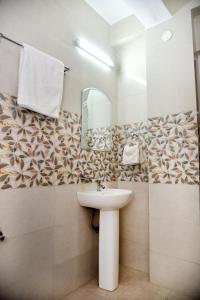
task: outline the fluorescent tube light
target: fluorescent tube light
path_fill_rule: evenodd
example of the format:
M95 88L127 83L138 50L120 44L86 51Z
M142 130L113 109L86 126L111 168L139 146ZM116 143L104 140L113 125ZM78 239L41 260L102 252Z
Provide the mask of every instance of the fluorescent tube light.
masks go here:
M127 71L126 75L128 78L133 80L138 83L143 85L146 86L147 84L146 80L145 80L142 78L133 74L134 73L128 72Z
M104 53L99 49L91 44L85 40L81 39L79 39L75 41L75 46L80 49L100 62L110 68L113 68L114 66L114 64L110 58Z

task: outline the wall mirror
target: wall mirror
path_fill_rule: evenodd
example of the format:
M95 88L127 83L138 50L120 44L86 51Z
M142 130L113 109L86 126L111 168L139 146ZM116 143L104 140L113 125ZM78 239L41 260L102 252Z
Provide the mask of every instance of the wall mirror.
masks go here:
M101 91L95 88L87 88L82 91L81 99L82 109L82 121L81 144L81 149L88 149L100 151L110 151L112 146L112 105L110 99Z

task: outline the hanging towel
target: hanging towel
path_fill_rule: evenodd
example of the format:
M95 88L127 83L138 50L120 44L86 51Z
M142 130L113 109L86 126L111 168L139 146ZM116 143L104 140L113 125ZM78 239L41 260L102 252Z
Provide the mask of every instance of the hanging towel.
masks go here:
M60 110L62 98L63 88L64 68L64 64L60 61L55 58L48 55L28 45L24 44L21 50L19 73L18 102L19 105L34 111L54 118L58 118Z
M123 155L122 164L127 165L135 165L140 163L140 155L139 146L139 142L133 142L135 143L127 144L126 144L123 151Z

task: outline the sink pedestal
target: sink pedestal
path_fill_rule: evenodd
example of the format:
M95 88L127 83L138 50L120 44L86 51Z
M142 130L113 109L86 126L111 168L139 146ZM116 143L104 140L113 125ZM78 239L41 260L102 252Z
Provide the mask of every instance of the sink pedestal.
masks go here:
M119 262L119 209L127 205L130 200L129 196L133 193L129 190L121 189L107 189L100 191L92 191L78 192L78 200L81 206L95 208L100 210L100 221L99 244L99 287L107 290L111 291L115 290L118 286Z
M119 210L118 209L114 210L100 210L100 221L99 244L99 287L107 290L112 291L118 287L119 265Z

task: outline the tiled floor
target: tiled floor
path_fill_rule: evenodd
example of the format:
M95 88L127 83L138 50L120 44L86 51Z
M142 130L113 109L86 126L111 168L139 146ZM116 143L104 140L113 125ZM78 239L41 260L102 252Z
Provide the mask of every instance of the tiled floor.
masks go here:
M97 280L92 280L86 285L80 288L63 299L64 300L101 300L105 299L112 300L192 300L192 298L176 293L164 288L162 288L154 284L150 283L147 274L142 272L133 270L128 268L122 268L120 273L121 275L119 288L113 292L109 292L98 288Z

